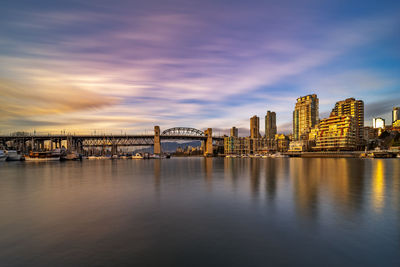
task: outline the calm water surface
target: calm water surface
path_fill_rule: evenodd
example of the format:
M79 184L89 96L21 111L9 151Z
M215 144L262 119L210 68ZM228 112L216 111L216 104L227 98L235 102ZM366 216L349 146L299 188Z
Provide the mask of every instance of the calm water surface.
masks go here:
M290 158L268 159L175 158L164 160L102 160L75 162L36 163L28 162L0 162L0 266L269 266L284 265L307 266L400 266L400 159L312 159Z

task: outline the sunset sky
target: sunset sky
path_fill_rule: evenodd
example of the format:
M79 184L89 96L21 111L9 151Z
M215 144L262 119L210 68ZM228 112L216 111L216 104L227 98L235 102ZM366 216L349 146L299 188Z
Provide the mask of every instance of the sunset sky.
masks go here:
M141 133L158 125L163 129L175 126L186 126L201 129L209 127L222 131L232 126L248 128L251 115L260 115L262 126L267 109L277 112L278 132L290 132L292 125L292 111L297 97L313 93L319 96L321 118L326 117L336 101L350 97L365 100L366 125L372 125L372 117L383 117L390 121L391 107L400 105L400 1L235 1L231 0L115 1L40 1L3 0L0 9L0 135L17 130L88 132L96 131Z

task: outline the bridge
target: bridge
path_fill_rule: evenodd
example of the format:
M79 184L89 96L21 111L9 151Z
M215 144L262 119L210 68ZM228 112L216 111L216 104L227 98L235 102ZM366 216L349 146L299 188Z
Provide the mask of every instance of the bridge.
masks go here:
M159 126L154 126L154 134L136 135L63 135L22 135L18 136L14 135L6 135L0 136L0 147L6 148L10 148L22 151L26 153L30 150L36 150L40 151L45 149L44 142L50 142L51 148L62 148L62 141L66 141L68 149L82 153L84 148L97 147L111 147L112 153L118 152L118 147L129 146L154 146L154 153L159 155L162 154L161 145L161 141L172 140L197 140L202 141L205 155L213 155L213 144L223 145L223 136L212 136L212 129L208 128L205 132L194 128L184 127L176 127L165 130L161 133Z

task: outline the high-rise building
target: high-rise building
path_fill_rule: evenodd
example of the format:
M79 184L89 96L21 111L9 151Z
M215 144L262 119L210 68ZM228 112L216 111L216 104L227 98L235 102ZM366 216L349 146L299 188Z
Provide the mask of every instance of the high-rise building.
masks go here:
M361 143L364 138L364 102L361 100L356 100L353 98L348 98L348 99L341 101L337 102L331 113L331 116L350 116L355 117L356 137L356 142L358 145Z
M254 116L250 118L250 137L253 138L258 138L260 137L259 128L259 116L258 118L255 114Z
M356 118L353 116L332 116L332 115L328 118L320 120L319 128L316 140L316 145L313 149L319 151L334 150L356 150Z
M382 118L373 118L373 128L377 129L378 128L384 129L385 127L385 120Z
M274 139L277 132L276 121L276 114L275 112L267 111L267 113L265 117L265 137L268 139Z
M392 124L396 122L398 120L400 120L400 107L394 107L392 113Z
M318 123L319 117L319 100L316 94L304 96L298 98L295 107L293 114L293 140L306 140L308 136L308 133L312 127L313 127Z
M233 137L238 137L238 129L236 127L232 127L230 131L230 136Z

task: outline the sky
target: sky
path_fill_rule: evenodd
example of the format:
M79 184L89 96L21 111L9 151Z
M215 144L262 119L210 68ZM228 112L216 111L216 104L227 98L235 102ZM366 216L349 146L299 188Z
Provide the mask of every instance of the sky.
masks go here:
M352 97L363 100L365 104L365 125L372 125L372 117L382 117L391 122L391 108L400 104L400 1L284 1L184 0L108 1L5 0L0 7L0 135L16 131L57 132L61 131L86 133L101 132L145 133L158 124L163 129L179 126L191 127L199 129L212 128L221 134L233 126L239 127L242 134L248 134L249 117L259 115L262 131L266 110L277 112L278 132L290 133L292 128L292 114L296 100L300 96L316 93L320 100L320 119L328 116L336 101Z

